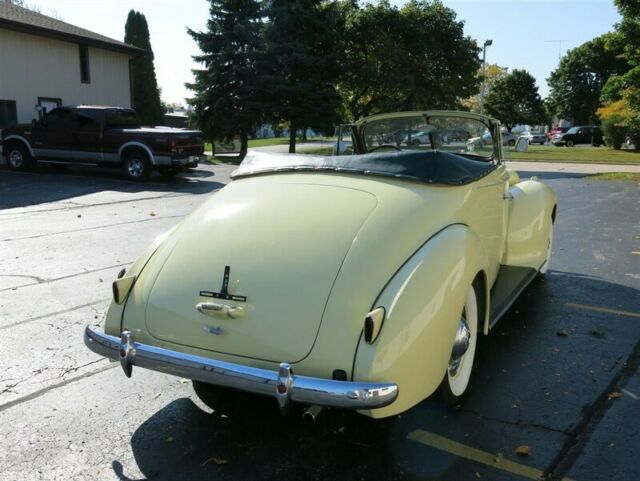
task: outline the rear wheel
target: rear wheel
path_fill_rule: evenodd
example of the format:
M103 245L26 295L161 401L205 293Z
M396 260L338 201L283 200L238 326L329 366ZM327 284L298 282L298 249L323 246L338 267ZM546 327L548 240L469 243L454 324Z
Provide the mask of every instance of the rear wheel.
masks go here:
M508 141L508 146L515 146L515 142L516 144L515 140L512 139Z
M471 375L475 354L479 322L478 294L473 284L468 291L456 334L448 366L443 380L438 388L437 395L444 404L455 405L461 400L467 388Z
M123 157L123 163L122 165L124 174L129 180L138 181L146 181L151 175L151 164L147 155L145 152L138 150L132 150L125 153Z
M26 147L18 143L11 143L6 152L7 165L11 170L18 171L23 171L28 170L32 163L32 159Z

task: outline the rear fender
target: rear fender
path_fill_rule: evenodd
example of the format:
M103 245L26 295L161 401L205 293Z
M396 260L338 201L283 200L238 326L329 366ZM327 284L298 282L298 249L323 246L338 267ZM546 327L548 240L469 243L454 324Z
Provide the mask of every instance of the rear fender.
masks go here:
M400 269L386 286L372 308L384 307L385 317L380 333L373 344L368 344L361 335L355 359L353 380L370 381L385 380L397 383L399 387L399 397L391 406L362 413L377 418L397 414L420 402L434 392L442 380L449 360L454 338L468 289L479 272L486 273L488 259L477 236L466 225L456 224L445 228L425 243Z
M555 193L545 184L536 180L520 182L510 188L510 201L506 248L502 264L507 265L539 269L546 259L550 229L552 224L552 218L557 201Z

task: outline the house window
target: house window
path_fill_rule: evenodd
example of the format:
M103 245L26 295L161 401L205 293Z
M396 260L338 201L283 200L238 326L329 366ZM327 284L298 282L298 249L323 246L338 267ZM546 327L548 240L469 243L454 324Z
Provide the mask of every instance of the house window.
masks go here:
M16 100L0 100L0 130L3 128L12 126L17 124L17 115Z
M90 71L89 54L89 50L87 45L82 45L82 43L79 47L79 55L80 67L81 83L90 83Z

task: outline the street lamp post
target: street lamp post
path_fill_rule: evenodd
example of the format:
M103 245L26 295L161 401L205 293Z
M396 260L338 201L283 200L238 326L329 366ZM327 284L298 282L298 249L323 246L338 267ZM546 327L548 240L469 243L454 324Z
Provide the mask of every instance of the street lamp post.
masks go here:
M487 47L492 45L492 40L485 40L483 48L483 69L482 73L483 77L481 90L480 95L480 113L484 115L484 105L485 87L486 65L486 51Z

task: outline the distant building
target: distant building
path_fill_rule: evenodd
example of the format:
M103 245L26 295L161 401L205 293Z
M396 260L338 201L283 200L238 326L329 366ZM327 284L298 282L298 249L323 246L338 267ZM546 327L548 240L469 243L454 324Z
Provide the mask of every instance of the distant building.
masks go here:
M97 104L130 107L132 103L130 75L130 60L143 52L141 49L18 6L8 1L0 1L0 129L16 123L27 123L59 105L84 104Z

